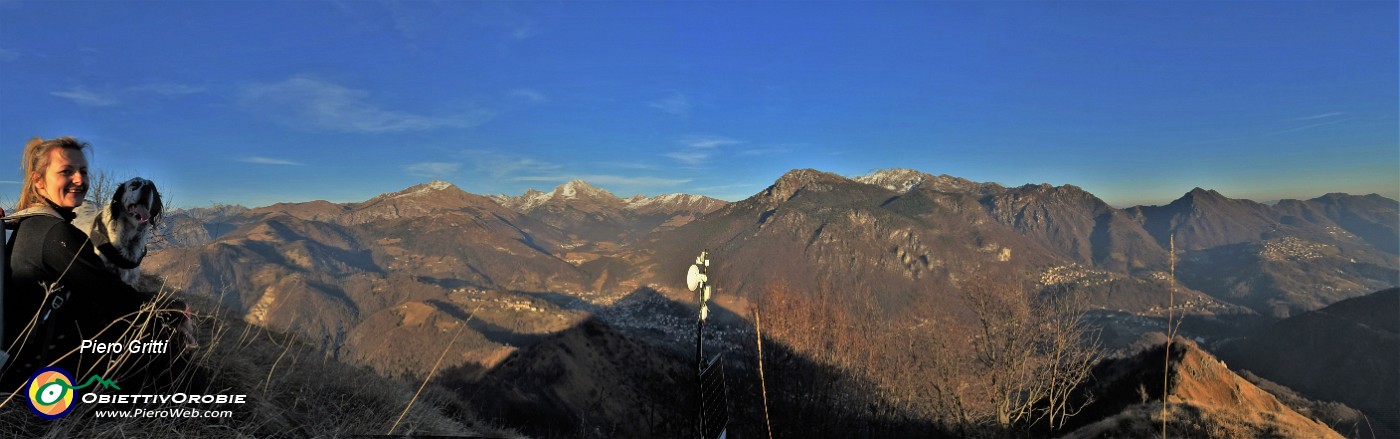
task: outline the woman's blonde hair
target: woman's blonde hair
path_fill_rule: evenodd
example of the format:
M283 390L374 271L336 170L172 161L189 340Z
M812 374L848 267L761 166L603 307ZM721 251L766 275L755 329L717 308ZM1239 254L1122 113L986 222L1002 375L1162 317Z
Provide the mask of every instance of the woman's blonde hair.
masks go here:
M73 138L65 136L46 140L36 137L29 140L25 146L21 163L21 175L23 179L22 189L16 210L22 210L32 206L44 204L45 199L36 186L36 179L41 178L51 162L50 151L59 148L75 150L81 152L90 146L86 143Z

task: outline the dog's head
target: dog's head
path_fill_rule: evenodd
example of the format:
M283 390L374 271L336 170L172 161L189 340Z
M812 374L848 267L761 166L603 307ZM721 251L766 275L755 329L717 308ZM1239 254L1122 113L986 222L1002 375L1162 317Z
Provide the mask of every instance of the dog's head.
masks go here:
M124 220L145 224L153 224L156 219L160 217L162 210L162 204L160 195L155 185L152 181L137 177L129 180L118 185L112 195L111 202L112 214L119 216Z

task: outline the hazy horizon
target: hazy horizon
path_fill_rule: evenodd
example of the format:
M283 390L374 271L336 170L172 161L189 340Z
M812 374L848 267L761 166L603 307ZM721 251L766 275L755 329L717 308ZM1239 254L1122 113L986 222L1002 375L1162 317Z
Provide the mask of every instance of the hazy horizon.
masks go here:
M478 195L487 196L499 195L513 197L522 195L531 190L547 193L567 182L549 186L539 186L529 187L518 193L491 193L475 192L448 179L429 179L403 187L387 189L383 192L358 199L344 199L340 200L323 198L285 199L251 204L220 202L197 204L181 203L172 207L177 210L182 209L211 207L215 205L237 205L249 208L265 207L280 203L301 203L317 201L326 201L334 203L354 203L363 202L380 195L402 191L417 185L430 183L434 181L442 181L453 184L464 191ZM1137 206L1158 206L1168 204L1184 196L1195 187L1184 190L1175 197L1146 202L1130 203L1116 203L1110 200L1104 199L1110 206L1121 209ZM1308 196L1265 199L1257 199L1237 196L1211 188L1201 188L1208 190L1215 190L1227 198L1247 200L1272 205L1286 199L1307 200L1317 198L1332 192L1320 193ZM590 181L579 179L589 184L608 191L620 198L626 198L638 195L651 197L664 194L623 193L614 191ZM761 193L762 189L754 193L734 199L721 199L728 202L736 202ZM1037 183L1006 184L999 182L976 182L980 183L995 183L1010 188ZM1346 193L1350 195L1364 196L1369 195L1380 195L1393 200L1397 198L1371 192L1373 193ZM13 202L0 202L0 206L11 207ZM843 177L852 178L867 174L843 175ZM777 175L774 180L781 176Z
M93 143L92 166L119 177L151 177L178 206L195 207L216 203L254 206L315 200L354 202L439 178L472 193L517 195L579 178L621 196L690 192L734 202L760 191L789 169L812 168L851 177L886 168L906 168L1010 186L1045 183L1077 185L1117 207L1164 204L1197 187L1262 202L1339 192L1400 198L1400 39L1395 2L985 3L943 2L853 3L409 2L0 2L0 155L17 159L27 138L72 135ZM12 204L19 191L18 168L0 170L0 205Z

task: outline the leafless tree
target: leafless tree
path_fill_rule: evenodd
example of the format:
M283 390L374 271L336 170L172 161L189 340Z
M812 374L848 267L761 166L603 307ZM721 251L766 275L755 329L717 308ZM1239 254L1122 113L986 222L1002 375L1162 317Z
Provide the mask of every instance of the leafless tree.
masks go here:
M92 199L93 206L99 208L107 204L118 183L113 176L104 170L100 170L90 175L88 185L88 193Z
M1072 391L1087 378L1092 367L1100 357L1098 334L1085 323L1082 304L1069 293L1044 295L1033 292L1017 281L1017 277L996 269L978 269L962 286L963 296L975 315L977 326L971 341L974 363L984 378L987 399L992 411L990 421L1003 428L1027 427L1043 420L1053 429L1063 427L1068 418L1078 413L1085 403L1070 404Z
M1092 403L1092 399L1069 405L1075 388L1089 378L1092 369L1102 356L1098 329L1090 327L1084 318L1085 306L1080 297L1069 294L1062 294L1043 298L1038 307L1047 312L1043 317L1043 324L1047 330L1045 334L1044 345L1050 370L1049 387L1045 400L1046 406L1040 416L1044 418L1052 430L1063 428L1068 418L1078 414L1083 407Z
M879 309L872 306L875 294L858 287L843 289L839 305L825 288L799 293L781 281L767 287L755 306L763 315L764 334L819 363L834 366L869 380L859 392L867 392L890 404L881 417L919 416L940 422L947 431L967 437L1030 428L1060 430L1088 403L1073 398L1077 387L1085 381L1100 356L1097 334L1083 318L1083 302L1071 292L1044 294L1019 281L1026 277L995 264L989 267L972 266L956 270L955 289L950 292L966 308L904 309L906 318L889 320L879 316ZM851 405L833 386L814 390L814 399L799 403L854 413L877 408ZM770 367L769 381L783 381L802 371L788 369L779 358ZM819 382L817 386L831 386L835 382Z
M936 354L928 356L929 368L927 379L933 414L952 431L957 431L961 437L966 437L970 434L968 430L976 416L974 402L969 400L972 395L970 372L966 370L962 356L957 354L965 347L961 342L961 333L940 330L930 331L932 336L925 340L928 351Z

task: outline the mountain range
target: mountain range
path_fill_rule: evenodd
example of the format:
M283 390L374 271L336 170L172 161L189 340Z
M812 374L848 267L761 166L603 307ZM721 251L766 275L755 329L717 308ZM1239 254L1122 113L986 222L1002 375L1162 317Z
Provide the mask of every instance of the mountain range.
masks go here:
M681 284L683 269L703 250L710 251L720 309L730 311L733 331L714 336L728 346L756 329L745 313L783 293L789 310L817 310L784 317L790 331L765 334L795 358L817 355L791 364L805 373L852 374L851 395L894 395L919 392L897 368L860 366L853 355L884 363L902 357L895 339L865 347L849 343L824 356L801 326L828 326L827 335L848 331L914 331L914 340L954 344L976 324L968 299L990 287L1048 297L1075 297L1085 308L1110 313L1105 325L1123 344L1160 328L1167 309L1189 316L1181 331L1209 343L1267 329L1272 322L1400 284L1400 203L1380 196L1335 194L1265 205L1199 188L1164 206L1113 207L1078 186L1028 185L1013 187L903 169L881 171L854 178L809 169L789 171L764 190L736 203L683 194L622 198L578 180L517 196L473 194L438 180L355 203L285 203L250 209L232 205L172 212L163 221L163 233L144 266L177 290L212 296L249 322L298 335L345 361L368 366L383 374L417 376L426 372L440 353L462 387L518 402L536 401L591 425L576 414L609 400L597 390L601 382L638 400L609 409L612 414L651 410L666 397L658 388L626 383L643 375L624 369L629 355L671 372L695 332L683 312L640 311L632 304L641 290L654 300L693 303ZM935 408L878 397L865 404L906 418ZM678 425L651 422L611 428L674 430ZM919 371L934 359L906 359ZM518 411L508 404L497 408L507 418ZM865 431L900 431L889 425Z
M581 180L573 180L557 187L551 192L528 191L520 196L495 195L490 197L500 205L513 209L542 222L567 231L575 238L590 242L628 242L653 231L674 228L694 220L724 205L724 201L702 196L683 194L669 194L652 197L638 195L623 199Z
M903 170L884 171L853 179L812 170L794 170L760 193L729 205L692 224L653 235L638 246L659 261L677 261L706 247L726 256L722 261L731 286L742 294L770 278L782 279L808 291L821 282L838 283L844 289L878 288L892 310L903 300L952 287L961 271L978 264L1006 264L1044 285L1069 284L1094 291L1096 306L1134 311L1165 308L1170 240L1177 240L1179 265L1177 277L1188 299L1204 310L1283 317L1394 285L1397 274L1395 228L1397 202L1374 195L1356 196L1333 194L1307 201L1286 200L1272 207L1196 188L1168 205L1116 209L1076 186L1027 185L1013 188Z

